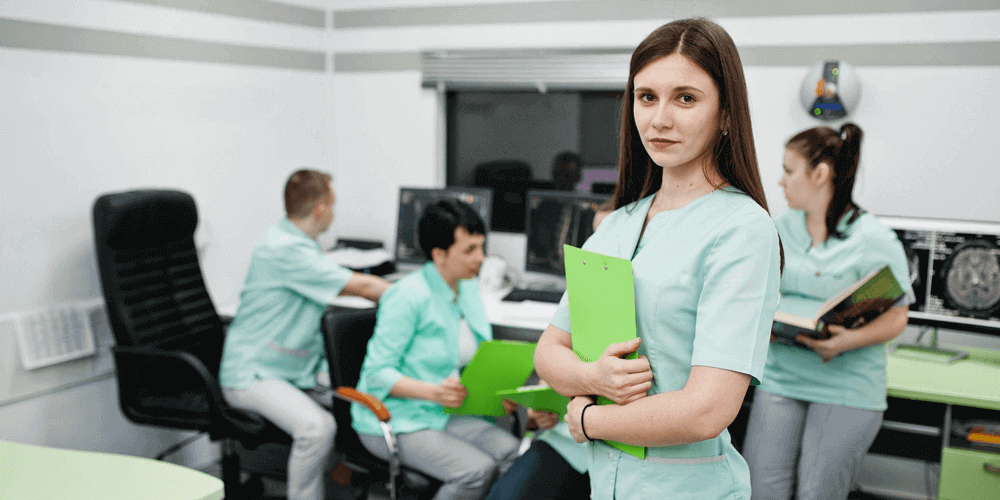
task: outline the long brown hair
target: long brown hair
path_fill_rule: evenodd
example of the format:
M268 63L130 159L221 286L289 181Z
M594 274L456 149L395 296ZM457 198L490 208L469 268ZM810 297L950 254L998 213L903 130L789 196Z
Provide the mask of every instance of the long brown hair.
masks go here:
M682 54L710 75L719 91L720 99L720 118L729 134L717 131L712 143L712 161L724 181L743 191L767 211L767 204L758 168L753 138L745 78L738 52L732 39L722 27L709 20L697 18L672 21L656 29L638 45L631 57L628 84L623 96L621 117L618 179L611 204L616 209L638 200L659 189L662 182L663 169L654 166L639 137L633 111L634 77L653 60L676 53Z
M846 237L836 229L840 220L850 209L856 209L846 223L853 223L863 211L853 200L853 190L860 159L860 145L863 135L862 130L854 123L844 123L838 131L826 126L816 127L802 131L791 138L786 144L786 148L796 151L806 160L810 170L822 163L827 163L832 170L833 196L827 208L825 223L828 236L840 239Z

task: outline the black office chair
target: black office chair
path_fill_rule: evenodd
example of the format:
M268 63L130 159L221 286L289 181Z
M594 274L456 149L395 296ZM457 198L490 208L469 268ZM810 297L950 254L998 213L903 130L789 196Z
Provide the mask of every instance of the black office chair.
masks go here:
M336 390L333 406L333 412L337 426L335 449L343 456L342 463L335 468L331 478L336 482L361 488L363 498L367 498L369 488L376 484L387 484L391 499L404 498L431 498L441 485L440 481L399 464L395 436L392 431L389 412L375 396L355 390L366 353L369 340L373 334L376 321L376 308L357 309L329 306L324 314L321 327L330 368L331 383ZM387 462L369 453L361 443L356 432L351 425L351 407L353 403L363 404L379 418L392 460Z
M209 433L211 440L221 440L223 444L222 472L226 499L256 497L262 487L257 476L249 485L241 485L241 465L236 442L251 450L268 441L290 446L291 438L257 414L233 408L223 399L218 378L225 328L206 290L193 238L198 219L194 201L188 193L165 190L140 190L101 195L95 202L93 208L94 237L100 277L108 316L116 342L113 352L116 364L120 406L125 416L134 423Z
M491 229L496 231L517 232L524 232L527 190L532 186L532 174L530 166L525 162L517 160L497 160L481 163L475 167L474 182L476 186L491 188L493 192L493 203L491 219Z

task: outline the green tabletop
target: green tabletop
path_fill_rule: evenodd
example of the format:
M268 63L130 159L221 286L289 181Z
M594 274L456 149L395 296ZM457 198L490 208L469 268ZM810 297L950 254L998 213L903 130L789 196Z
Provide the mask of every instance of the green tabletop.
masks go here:
M146 458L106 453L60 449L0 441L0 499L37 500L136 500L217 500L223 498L223 482L217 478L194 469Z
M977 348L960 348L969 353L969 357L950 363L946 362L947 355L900 349L888 355L887 391L888 396L995 410L1000 410L1000 351Z

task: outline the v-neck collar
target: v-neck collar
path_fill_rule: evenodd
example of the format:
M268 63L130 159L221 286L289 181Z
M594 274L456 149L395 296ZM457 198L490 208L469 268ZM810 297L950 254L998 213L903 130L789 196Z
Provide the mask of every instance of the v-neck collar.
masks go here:
M634 203L633 207L630 209L626 205L626 210L631 212L625 222L625 227L619 241L619 251L617 257L629 260L633 259L642 232L644 223L651 207L652 201L656 194L655 192Z

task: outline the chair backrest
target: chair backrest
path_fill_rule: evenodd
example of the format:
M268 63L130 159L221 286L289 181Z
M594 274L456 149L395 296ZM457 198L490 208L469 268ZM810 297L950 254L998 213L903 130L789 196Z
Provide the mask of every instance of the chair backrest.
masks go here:
M532 180L531 168L527 163L517 160L497 160L481 163L475 167L474 182L476 186L491 188L493 192L493 204L490 224L492 230L518 232L524 230L526 192L530 188Z
M205 286L194 241L194 232L198 222L194 199L187 193L170 190L137 190L102 195L94 202L93 213L95 247L102 287L109 319L118 346L146 346L166 350L182 350L197 356L212 373L217 376L224 334L224 328Z
M326 309L321 326L328 360L331 379L334 389L342 386L357 387L362 365L366 355L368 342L374 332L377 308L355 309L332 306ZM333 412L338 430L336 438L336 449L345 452L359 452L363 448L351 424L350 403L334 397Z

